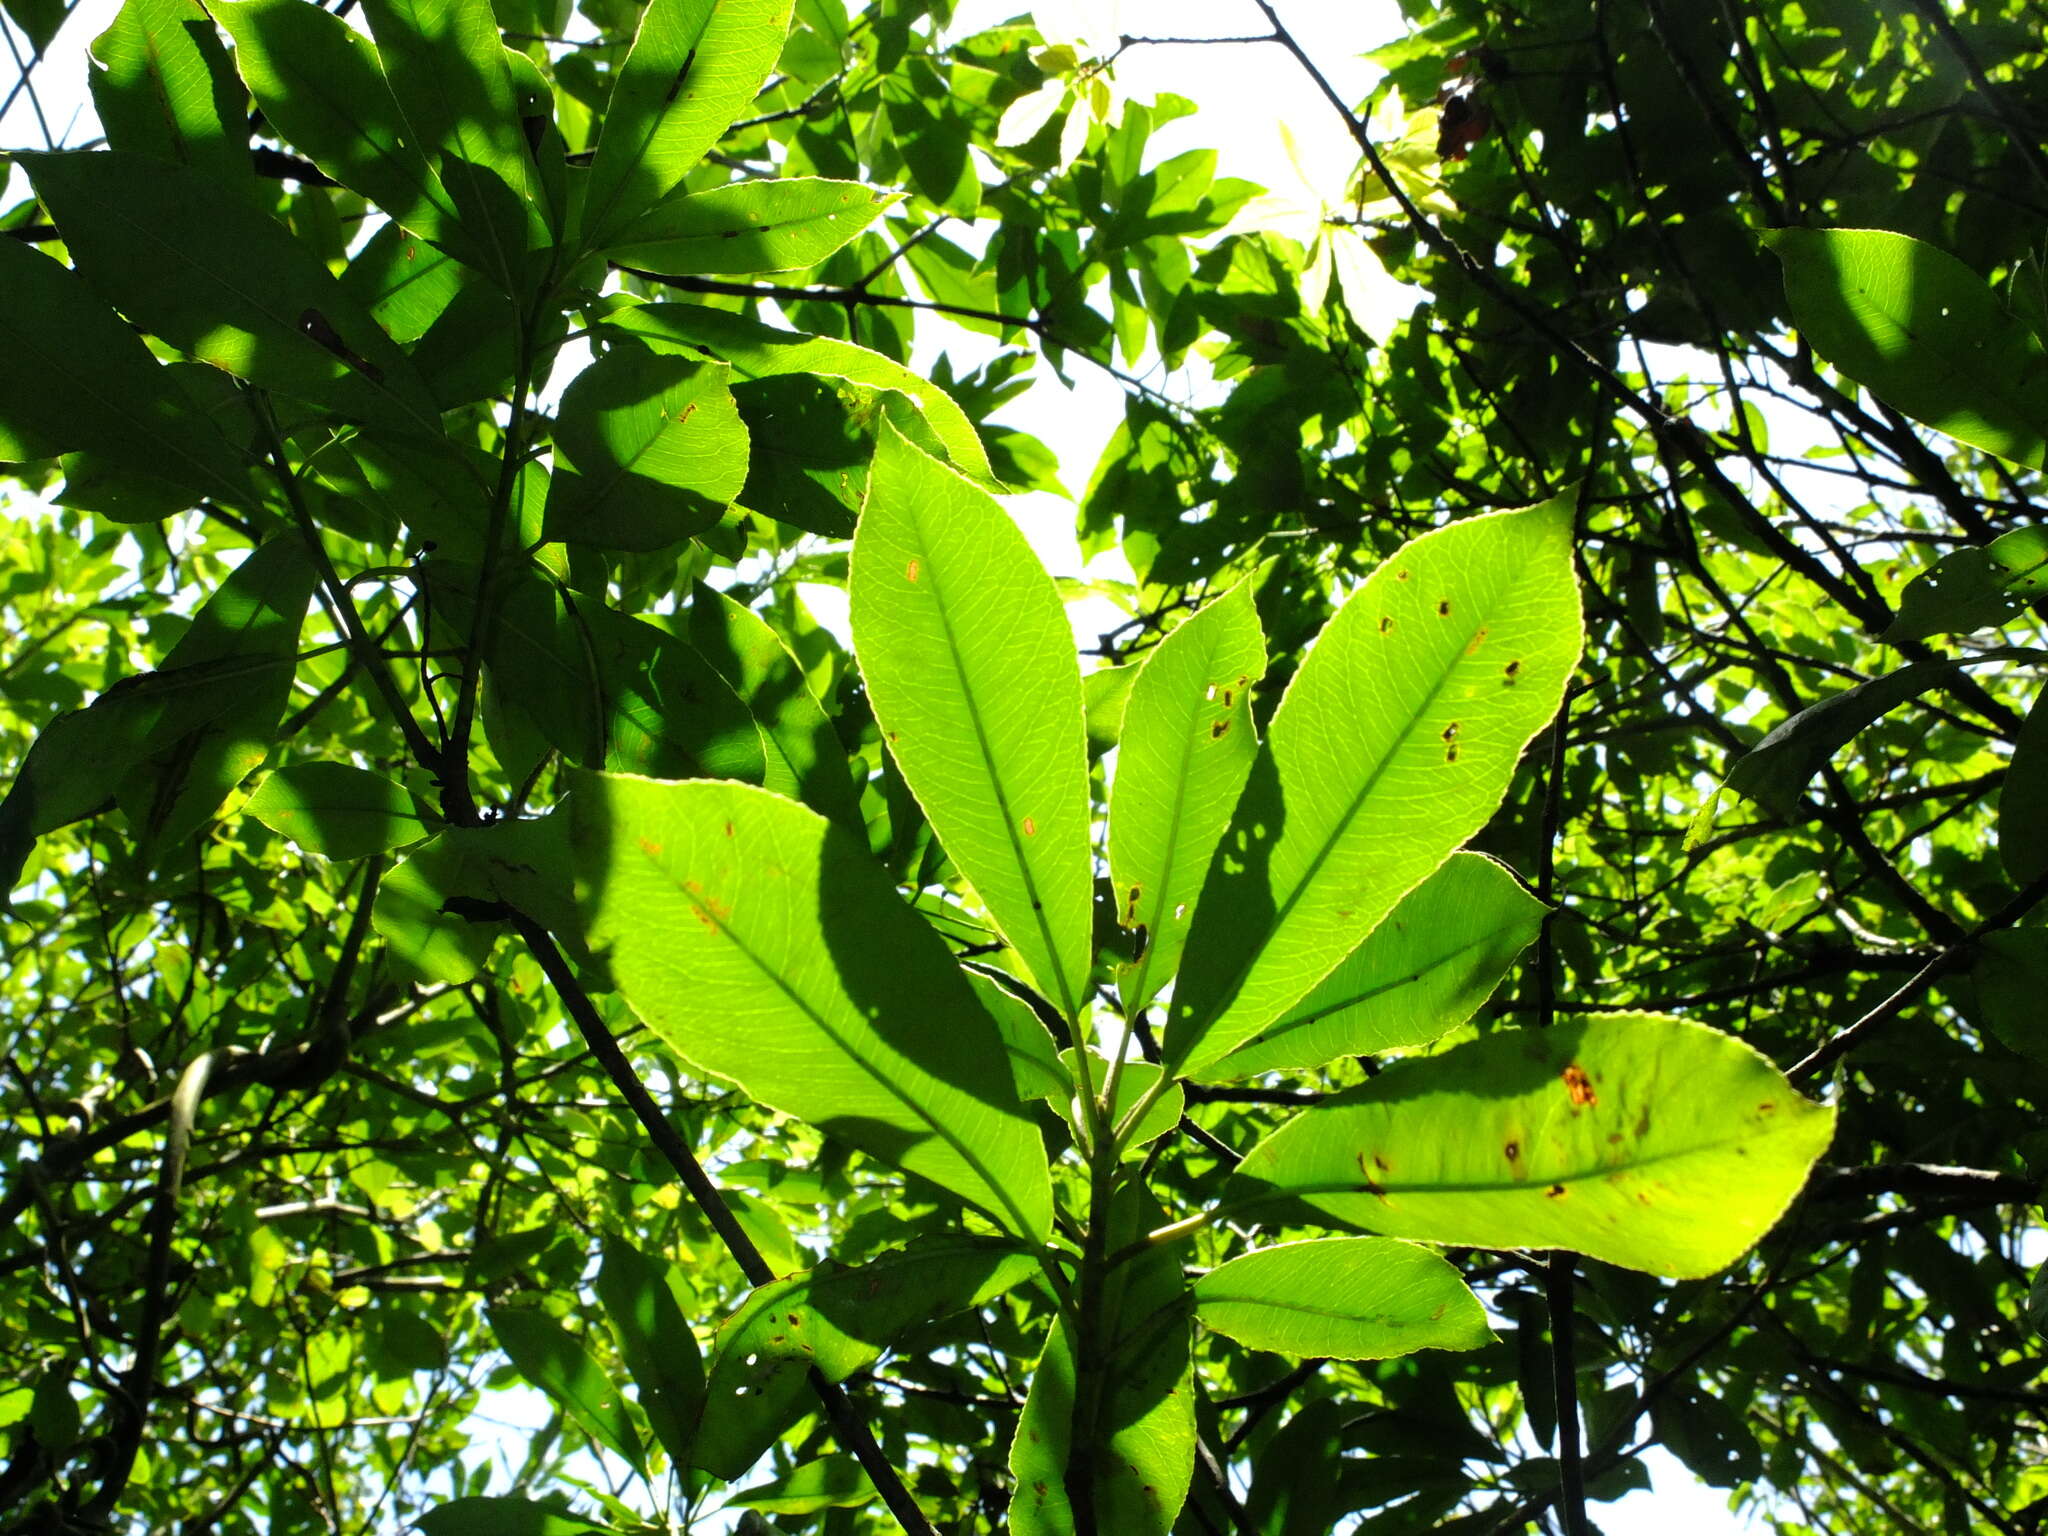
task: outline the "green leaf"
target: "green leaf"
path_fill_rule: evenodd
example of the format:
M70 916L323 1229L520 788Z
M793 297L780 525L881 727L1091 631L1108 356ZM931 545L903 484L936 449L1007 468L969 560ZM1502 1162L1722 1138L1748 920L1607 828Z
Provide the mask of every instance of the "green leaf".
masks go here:
M750 1508L783 1515L813 1514L827 1509L859 1507L873 1500L877 1493L859 1463L850 1456L828 1456L799 1465L787 1474L727 1498L730 1507Z
M946 851L1019 955L1035 985L1071 1020L1085 1007L1092 954L1092 889L1086 754L1080 677L1072 635L1058 593L1017 528L989 496L891 431L883 434L852 553L849 580L852 632L871 701L888 746Z
M2026 1322L2037 1336L2048 1339L2048 1264L2044 1264L2035 1274L2024 1303L2024 1314Z
M1784 263L1786 290L1797 327L1817 353L1895 409L1974 447L2039 469L2048 457L2048 352L2027 326L2013 321L1987 284L1960 260L1935 246L1888 231L1779 229L1765 234L1762 242Z
M655 624L591 603L577 605L577 618L587 629L589 646L602 688L605 742L603 767L665 779L713 777L760 783L767 772L763 732L733 688L689 643Z
M2042 1000L2048 989L2048 932L2034 928L2010 928L1986 934L1977 940L1970 974L1983 1018L1997 1038L2010 1049L2038 1061L2048 1061L2048 1017L2044 1017Z
M1032 1006L989 975L970 970L967 980L999 1028L1010 1063L1014 1083L1020 1100L1055 1098L1063 1103L1074 1095L1074 1083L1057 1040Z
M426 146L409 131L372 40L309 0L218 0L207 8L235 43L235 63L267 122L291 145L335 181L370 200L401 225L429 240L454 239L465 258L475 257L460 241L452 199L427 161Z
M1955 550L1908 584L1901 595L1898 614L1882 637L1891 644L1947 633L1968 633L2001 625L2018 614L2025 603L2048 592L2048 528L2022 527L2000 536L1987 545Z
M532 916L564 942L587 973L596 967L579 940L580 926L574 904L567 834L568 818L558 809L546 817L498 821L479 828L449 828L383 876L372 911L372 926L389 946L394 957L425 979L458 986L476 975L496 939L499 918L491 910L505 904Z
M612 90L588 178L583 202L587 249L608 249L638 216L668 195L749 105L780 54L789 25L793 0L651 0Z
M111 25L92 43L88 84L109 145L117 150L156 155L186 164L225 184L247 186L253 177L246 122L247 96L205 10L194 0L125 0Z
M1945 660L1915 662L1832 695L1782 721L1746 753L1733 761L1727 770L1726 785L1780 815L1791 815L1809 783L1856 735L1894 709L1958 674Z
M488 0L364 0L364 10L411 142L424 150L457 210L467 245L477 253L480 267L507 294L521 291L529 247L545 244L546 237L533 196L533 162L523 138L514 87L496 17Z
M525 1499L510 1497L468 1497L452 1500L420 1515L412 1524L426 1536L611 1536L611 1528Z
M1170 1249L1156 1249L1112 1270L1104 1285L1105 1346L1099 1366L1105 1373L1099 1419L1084 1442L1093 1453L1093 1491L1098 1530L1124 1536L1164 1536L1174 1525L1192 1477L1196 1436L1188 1294L1178 1259ZM1017 1487L1008 1513L1011 1536L1071 1536L1076 1527L1066 1484L1070 1453L1076 1442L1077 1377L1073 1345L1065 1321L1056 1321L1032 1380L1009 1456ZM1111 1222L1112 1246L1136 1235L1157 1211L1153 1201L1133 1185L1119 1190Z
M493 1306L486 1313L492 1333L521 1376L559 1405L567 1416L594 1439L615 1452L645 1475L644 1453L630 1415L619 1393L584 1346L551 1317L541 1311Z
M665 1266L620 1236L607 1234L603 1246L603 1260L593 1288L620 1343L622 1358L638 1389L638 1401L653 1433L679 1471L690 1466L692 1434L704 1402L705 1371L698 1345L671 1292Z
M800 177L774 180L745 180L697 193L667 198L624 228L606 254L613 262L665 276L774 273L813 267L850 240L897 200L899 194L881 192L856 182Z
M706 352L729 364L736 379L748 381L796 375L835 380L861 391L886 392L908 400L956 469L984 483L994 479L986 453L971 419L942 388L882 354L837 338L781 330L739 315L690 304L660 303L631 306L606 317L605 325L629 331L658 349Z
M763 782L768 789L804 803L857 836L865 838L865 828L845 752L829 717L810 689L802 669L771 626L742 603L699 582L692 591L689 613L689 636L697 652L734 688L762 731L766 753Z
M1390 1238L1328 1238L1289 1243L1247 1253L1214 1269L1194 1283L1195 1317L1207 1328L1249 1346L1302 1356L1358 1360L1387 1359L1427 1348L1466 1350L1484 1347L1493 1339L1483 1307L1449 1263L1426 1249Z
M17 155L86 278L139 325L195 358L255 383L326 406L348 419L387 423L439 436L439 413L408 360L346 294L318 256L286 228L202 173L169 162L112 152Z
M194 498L213 497L242 508L254 503L242 458L207 417L189 406L139 338L78 276L21 241L0 238L0 287L9 297L0 310L0 452L21 459L47 457L73 449L86 450L117 466L179 484Z
M395 341L402 344L417 341L448 308L472 277L458 261L395 222L387 222L355 253L340 280L345 291L372 314L382 329Z
M725 366L662 355L634 346L619 346L578 375L565 392L555 427L555 447L574 472L558 466L550 495L547 524L548 538L618 550L656 550L713 527L738 495L746 479L748 437L733 400Z
M1126 1014L1142 1009L1178 968L1205 873L1250 772L1259 747L1250 710L1250 690L1266 668L1264 640L1248 580L1199 611L1156 646L1139 667L1123 714L1115 775L1109 802L1109 862L1120 924L1136 932L1138 959L1120 972L1119 986Z
M139 839L155 846L173 831L192 831L266 755L295 672L298 635L317 575L299 539L276 538L252 553L230 574L155 672L120 680L84 710L59 716L37 737L0 808L0 891L11 891L37 837L102 810L118 795Z
M2020 729L1999 798L1997 828L1999 855L2007 873L2020 885L2030 885L2048 874L2048 709L2041 701L2048 693L2046 689L2030 707Z
M1710 1275L1739 1259L1782 1214L1832 1135L1835 1111L1800 1097L1770 1062L1746 1044L1701 1026L1658 1015L1617 1013L1536 1030L1504 1030L1427 1059L1395 1063L1370 1081L1301 1114L1253 1149L1240 1166L1225 1202L1295 1195L1326 1217L1391 1236L1463 1246L1570 1249L1619 1266L1682 1278Z
M1278 1021L1348 956L1403 897L1492 816L1526 744L1556 713L1583 635L1571 557L1572 495L1527 510L1473 517L1420 537L1387 558L1325 628L1289 687L1198 899L1163 1046L1169 1070L1196 1074Z
M900 1337L922 1324L983 1303L1015 1287L1036 1270L1036 1261L1006 1240L951 1234L924 1238L851 1267L829 1262L756 1289L720 1329L711 1360L703 1419L698 1431L695 1465L729 1480L743 1475L808 1404L807 1373L814 1367L828 1380L838 1382L872 1365Z
M422 839L432 831L404 786L366 770L335 762L314 762L281 769L269 775L246 804L243 810L302 849L338 860L356 859Z
M1145 1115L1122 1141L1121 1150L1127 1154L1174 1130L1185 1108L1185 1092L1178 1083L1169 1085L1150 1105ZM1163 1070L1156 1064L1137 1060L1126 1061L1117 1084L1117 1096L1109 1117L1113 1124L1120 1122L1157 1083ZM1072 1048L1059 1052L1060 1073L1070 1085L1081 1081L1076 1071L1078 1061ZM1110 1063L1092 1050L1089 1081L1099 1088L1106 1083ZM1086 1122L1071 1085L1066 1091L1068 1118L1079 1130Z
M1129 698L1143 661L1099 668L1083 676L1087 740L1091 760L1099 757L1118 745Z
M1018 1104L997 1033L935 933L905 906L860 843L808 809L751 787L711 781L670 784L590 774L572 798L578 887L594 947L607 952L620 989L640 1016L696 1070L737 1083L759 1102L804 1119L878 1158L933 1180L1025 1238L1042 1240L1050 1222L1049 1176L1037 1131Z
M1503 866L1482 855L1459 852L1403 899L1370 937L1283 1018L1201 1073L1205 1081L1233 1081L1268 1071L1316 1068L1339 1058L1425 1044L1465 1021L1490 995L1516 957L1535 940L1546 910Z

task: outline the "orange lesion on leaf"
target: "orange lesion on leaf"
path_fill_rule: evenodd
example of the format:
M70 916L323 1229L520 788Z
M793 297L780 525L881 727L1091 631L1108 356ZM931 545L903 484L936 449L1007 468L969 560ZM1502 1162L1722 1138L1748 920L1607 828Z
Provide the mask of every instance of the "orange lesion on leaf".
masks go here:
M908 561L905 571L906 579L913 584L918 581L922 562L917 558L913 557Z
M650 858L659 858L662 853L662 844L643 836L637 838L636 841L642 852Z
M1037 830L1034 818L1027 816L1022 820L1022 830L1026 836L1035 836Z
M1596 1105L1599 1099L1589 1075L1577 1062L1566 1065L1561 1074L1572 1105L1575 1109Z
M1485 626L1481 626L1474 634L1465 649L1465 655L1475 654L1487 637L1488 631Z

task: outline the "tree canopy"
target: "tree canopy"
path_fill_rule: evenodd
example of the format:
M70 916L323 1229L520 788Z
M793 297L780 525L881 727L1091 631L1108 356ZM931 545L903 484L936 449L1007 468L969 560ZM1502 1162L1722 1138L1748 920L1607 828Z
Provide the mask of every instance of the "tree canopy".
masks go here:
M963 25L946 0L124 0L90 47L90 126L61 134L36 94L67 0L0 0L41 143L9 143L0 233L0 955L0 1531L614 1533L747 1530L1224 1536L1591 1530L1659 1448L1774 1530L2035 1533L2048 1515L2047 1283L2031 1285L2048 1148L2048 758L2041 474L2048 457L2048 21L2036 0L1408 0L1359 100L1267 0L1224 35L1129 35L1090 5ZM1137 52L1272 52L1358 152L1351 175L1280 197L1154 138L1207 104L1118 84ZM1017 412L1081 375L1113 382L1123 411L1099 463L1059 464ZM1047 573L1003 498L1067 490L1088 570ZM1072 615L1110 604L1117 621L1077 646Z

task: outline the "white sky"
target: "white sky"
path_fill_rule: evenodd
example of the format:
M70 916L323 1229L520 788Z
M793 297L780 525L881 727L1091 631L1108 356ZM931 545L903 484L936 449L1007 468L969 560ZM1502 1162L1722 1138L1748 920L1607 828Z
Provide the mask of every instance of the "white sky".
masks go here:
M1220 149L1219 172L1278 188L1294 181L1279 132L1283 120L1296 140L1299 159L1315 185L1341 192L1358 156L1345 129L1284 50L1271 46L1133 48L1116 65L1115 80L1122 93L1144 101L1168 90L1202 104L1198 115L1166 125L1152 137L1148 164L1197 146ZM1038 385L998 413L1003 422L1039 437L1058 455L1063 483L1079 495L1122 415L1123 390L1098 370L1075 361L1070 391L1042 368ZM1403 27L1393 0L1279 0L1282 18L1346 98L1356 103L1372 88L1378 73L1359 55L1402 34ZM1759 1528L1730 1514L1722 1494L1701 1484L1674 1459L1654 1450L1646 1457L1655 1489L1593 1510L1606 1536L1722 1536ZM1063 23L1094 35L1223 36L1263 32L1264 19L1248 0L1063 0ZM44 119L58 145L82 142L96 133L85 87L84 47L113 15L115 0L82 0L35 76ZM1072 504L1049 494L1015 497L1007 504L1049 568L1059 575L1082 575ZM1019 14L1027 0L960 0L950 34L961 37ZM41 146L44 129L25 95L0 116L0 145ZM1076 631L1086 644L1121 616L1104 601L1091 598L1073 606ZM826 623L843 627L843 596L831 588L806 588L805 596ZM944 338L958 365L973 367L994 348L955 331ZM1129 569L1113 553L1096 561L1089 575L1127 578ZM1183 390L1208 388L1205 380L1155 378L1151 381ZM18 176L6 190L9 202L25 194ZM0 64L0 78L12 83L11 66ZM516 1464L516 1445L502 1447ZM928 367L935 349L917 360Z

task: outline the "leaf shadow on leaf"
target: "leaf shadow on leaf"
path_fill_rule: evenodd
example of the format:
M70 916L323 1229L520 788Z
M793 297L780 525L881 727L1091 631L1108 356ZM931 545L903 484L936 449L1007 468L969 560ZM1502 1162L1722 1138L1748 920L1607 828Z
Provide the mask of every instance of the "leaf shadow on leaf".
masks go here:
M961 1009L982 1012L965 980L941 993L924 984L906 988L906 969L894 946L871 943L860 914L872 912L878 902L901 900L884 871L847 832L822 818L817 897L819 932L836 977L888 1055L913 1063L1004 1117L1017 1116L1020 1107L1007 1069L991 1071L981 1045L999 1052L999 1032L983 1012L979 1029L961 1027L963 1020L947 1016L943 1003L956 994ZM867 1115L840 1115L812 1120L822 1131L893 1165L940 1133L935 1125L927 1133ZM615 847L610 800L593 794L586 812L591 820L581 842L592 849ZM604 908L611 861L594 858L581 871L579 895L587 912ZM928 1113L871 1053L852 1053L913 1119ZM976 1164L986 1189L997 1196L1005 1190L999 1174ZM1014 1207L1008 1215L1021 1229L1033 1225ZM793 991L792 1000L808 1010L810 1001ZM975 1202L993 1211L986 1197L974 1196ZM973 1159L972 1149L961 1145L960 1155ZM763 876L786 872L764 867ZM744 936L734 935L734 942L745 948ZM929 976L922 966L910 971Z

